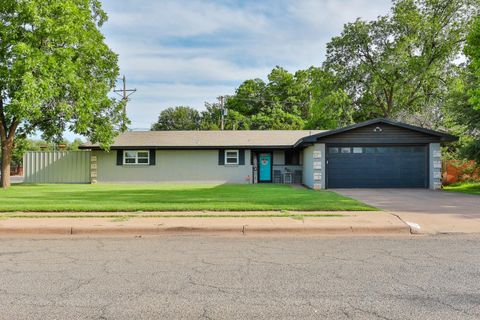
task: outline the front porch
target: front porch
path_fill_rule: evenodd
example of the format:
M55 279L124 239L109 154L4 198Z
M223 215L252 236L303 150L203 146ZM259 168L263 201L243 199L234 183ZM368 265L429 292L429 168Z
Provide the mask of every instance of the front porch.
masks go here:
M253 183L266 183L289 184L302 184L303 166L303 153L299 150L251 150L251 157Z

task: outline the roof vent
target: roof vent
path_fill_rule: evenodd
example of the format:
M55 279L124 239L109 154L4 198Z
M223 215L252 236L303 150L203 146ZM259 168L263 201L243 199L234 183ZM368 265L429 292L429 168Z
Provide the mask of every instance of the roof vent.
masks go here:
M376 127L375 128L373 131L378 133L383 131L382 128L381 128L378 126Z

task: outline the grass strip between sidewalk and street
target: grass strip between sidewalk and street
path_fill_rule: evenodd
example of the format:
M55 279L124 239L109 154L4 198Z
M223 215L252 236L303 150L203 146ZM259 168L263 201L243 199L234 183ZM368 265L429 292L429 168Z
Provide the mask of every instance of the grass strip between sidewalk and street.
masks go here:
M188 215L172 214L123 214L115 215L101 214L99 215L85 214L27 214L7 213L9 214L0 214L0 219L21 218L27 218L31 219L42 218L108 218L115 219L119 221L135 218L275 218L279 217L284 218L302 219L308 217L345 217L349 215L337 214L295 214L283 214L279 213L265 214L195 214Z

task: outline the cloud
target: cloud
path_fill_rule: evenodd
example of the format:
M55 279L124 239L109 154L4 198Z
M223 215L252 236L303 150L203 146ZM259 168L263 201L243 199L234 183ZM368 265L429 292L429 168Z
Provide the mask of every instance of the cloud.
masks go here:
M132 120L132 127L149 127L163 108L178 105L190 105L200 109L205 101L211 101L220 95L233 93L235 88L244 80L257 77L264 78L274 66L279 65L294 71L323 63L326 43L341 32L343 24L359 17L369 20L388 12L391 2L386 0L243 0L164 0L160 1L140 0L104 0L104 8L110 17L103 29L107 42L119 55L121 72L127 75L129 86L138 88L129 105L129 115Z

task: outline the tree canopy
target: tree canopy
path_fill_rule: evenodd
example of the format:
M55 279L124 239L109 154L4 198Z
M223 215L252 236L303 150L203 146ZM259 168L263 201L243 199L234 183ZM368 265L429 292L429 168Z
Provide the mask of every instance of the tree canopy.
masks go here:
M2 0L0 5L0 135L2 150L2 187L9 187L9 168L16 137L24 137L38 130L42 133L45 139L61 139L62 134L66 129L89 138L93 142L98 142L107 148L122 125L127 121L122 111L123 106L107 96L118 76L117 55L106 45L100 28L107 18L98 0Z
M358 20L352 23L347 23L341 35L333 38L327 46L327 56L324 66L338 78L338 86L344 89L352 101L353 116L356 121L377 117L396 118L401 112L414 113L430 107L445 95L451 68L462 49L471 19L477 12L476 1L462 0L395 0L393 4L392 12L373 21Z
M446 104L447 118L448 125L461 137L459 145L459 150L460 156L469 159L475 159L480 164L480 17L475 20L467 39L467 44L465 48L465 52L467 59L465 67L459 68L458 73L451 88L449 97Z
M151 130L157 130L155 131L164 130L198 130L200 125L200 113L196 110L190 107L182 106L178 106L176 107L171 107L164 110L160 113L159 117L157 122L153 124Z

